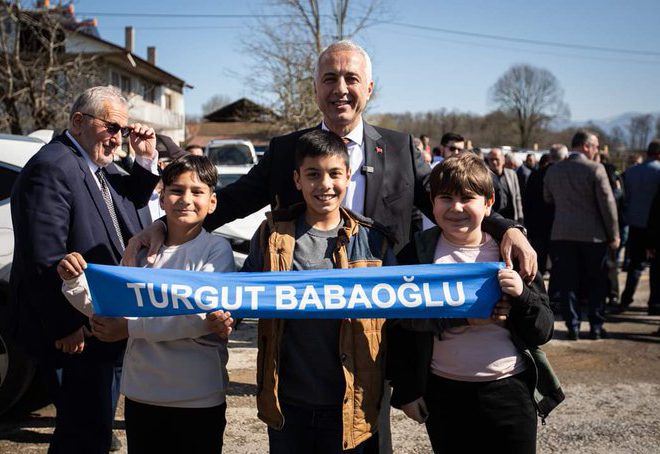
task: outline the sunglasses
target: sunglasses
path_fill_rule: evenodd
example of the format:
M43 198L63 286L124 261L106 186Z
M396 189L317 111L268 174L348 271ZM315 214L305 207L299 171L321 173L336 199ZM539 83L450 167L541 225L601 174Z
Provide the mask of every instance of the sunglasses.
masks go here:
M464 151L464 148L454 147L456 146L451 146L447 148L452 152L460 152Z
M98 120L104 123L106 128L107 132L113 135L118 134L116 133L121 132L121 136L125 138L129 136L133 130L133 129L127 126L123 127L116 123L107 121L97 117L90 114L80 112L82 115Z

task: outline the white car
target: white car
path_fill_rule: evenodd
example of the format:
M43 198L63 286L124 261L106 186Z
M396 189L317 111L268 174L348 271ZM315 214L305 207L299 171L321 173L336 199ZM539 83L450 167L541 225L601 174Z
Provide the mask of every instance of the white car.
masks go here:
M257 156L253 145L250 140L230 139L219 139L210 141L205 148L204 155L208 157L215 166L246 167L250 168L257 163Z
M243 218L228 223L214 230L213 234L222 236L229 240L232 247L237 268L240 269L249 251L250 241L254 233L265 218L265 213L271 209L268 206L256 212ZM235 182L242 176L250 171L252 165L248 166L216 166L219 174L219 182L216 191L223 187Z
M35 135L42 138L0 134L0 414L10 409L22 396L32 381L35 371L34 365L13 341L7 335L11 322L8 316L9 278L13 256L14 242L10 208L10 197L13 186L22 168L27 162L45 143L52 135L52 131L38 131Z

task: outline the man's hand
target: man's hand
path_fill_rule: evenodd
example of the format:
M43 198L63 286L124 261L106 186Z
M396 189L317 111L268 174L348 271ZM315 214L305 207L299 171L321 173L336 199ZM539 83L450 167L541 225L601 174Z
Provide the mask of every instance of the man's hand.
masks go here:
M206 322L210 329L221 338L228 338L233 329L232 327L234 320L231 316L230 312L214 311L206 314Z
M106 342L113 342L122 340L128 338L129 333L128 332L127 320L122 317L103 317L94 315L91 319L92 334L100 340Z
M505 293L499 302L495 305L491 314L491 320L496 321L505 321L508 317L512 307L511 303L507 295Z
M84 349L85 345L85 333L84 326L76 330L72 333L65 337L55 341L55 348L62 351L64 353L68 353L73 354L78 353L82 353Z
M153 128L138 123L134 123L128 126L132 129L129 140L131 147L135 152L138 155L148 159L153 159L157 156L156 147L156 134Z
M428 417L428 411L424 399L421 397L414 401L403 405L401 405L401 409L407 416L420 424L424 423Z
M618 249L620 245L620 240L621 239L617 238L608 243L608 245L610 249L615 251L618 250Z
M506 264L507 268L513 268L513 258L517 259L520 267L519 273L524 281L529 283L533 281L538 268L537 255L525 236L518 228L510 228L505 232L500 245L500 253Z
M473 326L480 326L499 323L500 324L506 321L512 307L507 294L503 294L501 300L496 303L491 314L490 318L485 319L469 318L467 320L468 325Z
M80 276L86 268L87 264L83 257L77 252L69 253L61 260L57 266L57 272L62 280L69 280Z
M156 221L142 231L137 234L130 239L126 247L122 261L122 265L127 266L137 266L137 255L140 249L144 248L148 248L147 257L147 262L152 265L156 259L156 255L165 241L165 227L164 222Z

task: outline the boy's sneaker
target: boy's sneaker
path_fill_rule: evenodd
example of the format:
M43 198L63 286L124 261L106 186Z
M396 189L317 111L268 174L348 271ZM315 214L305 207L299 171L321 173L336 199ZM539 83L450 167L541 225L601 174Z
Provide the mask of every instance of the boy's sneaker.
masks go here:
M567 338L568 340L575 341L579 340L579 331L575 329L568 329Z

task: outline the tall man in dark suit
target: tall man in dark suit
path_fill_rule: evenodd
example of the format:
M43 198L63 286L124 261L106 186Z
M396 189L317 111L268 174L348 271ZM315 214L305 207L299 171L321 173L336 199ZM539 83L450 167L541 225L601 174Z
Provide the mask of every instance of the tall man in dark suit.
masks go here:
M11 274L11 291L17 339L48 369L58 371L52 391L58 414L49 453L107 453L110 447L113 416L111 390L114 367L123 355L124 343L103 343L89 335L87 319L70 305L61 293L62 283L55 269L59 261L68 252L79 251L89 263L119 264L127 239L144 227L136 209L145 206L159 178L156 172L155 132L151 128L138 124L127 125L128 104L119 91L111 87L94 87L85 91L73 104L67 130L44 147L26 164L15 185L11 199L11 206L15 237L15 249ZM121 174L113 163L113 157L127 136L138 157L130 175Z
M429 217L433 217L426 181L430 168L416 152L411 135L373 126L363 120L362 114L373 91L371 61L364 49L349 41L340 41L329 46L319 56L315 73L316 102L323 115L323 121L318 127L331 131L343 138L348 147L352 177L344 203L347 208L371 218L387 226L397 240L395 250L399 250L409 241L412 207L416 206ZM205 228L212 230L235 219L244 217L268 205L283 208L303 201L301 194L295 187L293 180L295 146L299 137L314 128L272 138L268 151L260 161L248 174L218 193L218 209L206 219ZM510 258L512 249L528 275L534 276L536 269L536 256L519 229L507 229L515 224L500 218L487 221L489 233L501 239L504 234L503 256ZM149 246L149 256L153 256L162 243L164 236L162 223L155 223L154 227L130 241L126 256L134 256L140 246Z
M412 205L419 207L428 217L432 218L430 199L425 182L430 169L415 152L412 135L373 126L363 120L362 114L373 91L373 84L370 58L362 48L349 41L333 42L318 58L315 76L316 103L323 114L323 122L315 127L329 130L344 138L348 145L352 175L351 184L344 205L354 211L369 217L389 227L397 240L396 251L408 242ZM248 174L218 193L218 209L207 217L205 227L210 230L255 212L269 204L273 207L286 207L303 201L293 182L294 158L295 145L299 137L313 128L309 128L272 139L266 154ZM536 255L519 229L510 229L514 223L496 217L487 220L488 230L500 238L503 234L502 255L509 261L513 253L520 262L524 274L533 276L536 271ZM140 247L149 246L149 256L153 256L162 243L164 224L156 223L152 228L131 240L126 255L127 263L132 264L132 258Z

